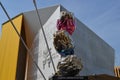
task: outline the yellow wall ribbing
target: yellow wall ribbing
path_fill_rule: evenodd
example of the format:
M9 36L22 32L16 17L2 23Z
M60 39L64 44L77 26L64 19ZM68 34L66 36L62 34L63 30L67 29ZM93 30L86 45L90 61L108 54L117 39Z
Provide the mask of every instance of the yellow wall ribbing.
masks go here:
M10 22L9 21L5 23L2 25L2 35L0 39L0 80L15 80L16 75L17 61L18 57L19 45L20 40L18 36L12 26ZM20 15L16 17L13 19L13 22L15 25L20 34L21 34L22 21L22 17L24 16Z
M115 76L120 78L120 66L117 66L114 68Z

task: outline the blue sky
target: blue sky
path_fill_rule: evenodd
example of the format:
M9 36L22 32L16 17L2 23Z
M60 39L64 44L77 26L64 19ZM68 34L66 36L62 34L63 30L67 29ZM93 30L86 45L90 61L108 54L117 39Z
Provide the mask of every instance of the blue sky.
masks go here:
M39 9L40 8L54 5L59 4L63 5L65 8L74 13L75 16L86 25L99 36L111 46L115 49L115 65L120 65L120 46L120 0L36 0ZM1 1L8 12L11 18L12 17L13 17L20 13L28 11L35 9L34 8L32 1L33 0L1 0ZM7 20L7 18L0 6L0 25ZM1 28L0 26L0 30L1 32Z

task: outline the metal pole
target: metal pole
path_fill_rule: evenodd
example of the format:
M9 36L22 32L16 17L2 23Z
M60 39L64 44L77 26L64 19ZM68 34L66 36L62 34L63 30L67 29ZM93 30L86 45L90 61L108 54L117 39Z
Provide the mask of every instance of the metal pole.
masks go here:
M8 14L6 10L0 1L0 4L2 8L9 20L17 34L20 38L20 39L27 50L29 54L30 55L33 62L35 64L39 71L42 75L45 80L46 80L45 76L44 75L39 67L35 61L30 53L30 51L22 37L17 30L13 22Z
M56 72L55 65L54 64L51 53L49 47L45 33L44 29L43 28L42 24L39 13L37 7L36 2L37 1L33 0L34 6L36 10L38 17L39 21L43 34L46 44L48 50L52 63L55 74Z

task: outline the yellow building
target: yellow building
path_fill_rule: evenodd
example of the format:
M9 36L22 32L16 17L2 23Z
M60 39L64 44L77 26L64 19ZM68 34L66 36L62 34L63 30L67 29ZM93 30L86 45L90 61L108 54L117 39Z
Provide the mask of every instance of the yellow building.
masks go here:
M120 66L116 66L114 70L115 74L115 76L120 78Z
M24 79L25 71L26 55L26 51L23 45L20 40L20 39L13 28L10 22L8 21L6 22L2 25L2 35L0 39L0 80L18 80L17 78L21 78L19 80L23 80ZM20 35L22 35L24 39L24 30L22 26L23 19L23 15L21 14L17 16L12 19L12 20L16 27ZM20 74L22 75L19 75Z

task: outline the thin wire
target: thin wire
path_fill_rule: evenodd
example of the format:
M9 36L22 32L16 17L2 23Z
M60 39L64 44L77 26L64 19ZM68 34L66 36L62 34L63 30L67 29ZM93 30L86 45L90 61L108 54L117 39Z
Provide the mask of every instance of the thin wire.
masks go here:
M45 80L46 80L45 76L44 75L39 67L36 62L33 58L31 54L30 53L30 51L23 39L22 37L17 30L14 24L11 19L6 10L0 1L0 4L2 8L9 20L17 34L20 38L20 39L27 50L29 54L30 55L32 60L34 64L35 64L39 71L42 75L44 79Z
M39 21L43 34L46 44L48 50L52 63L55 74L56 72L55 65L54 64L51 53L49 47L45 33L44 29L43 28L42 24L39 13L37 7L36 2L37 1L33 0L34 6L36 10L38 17Z

